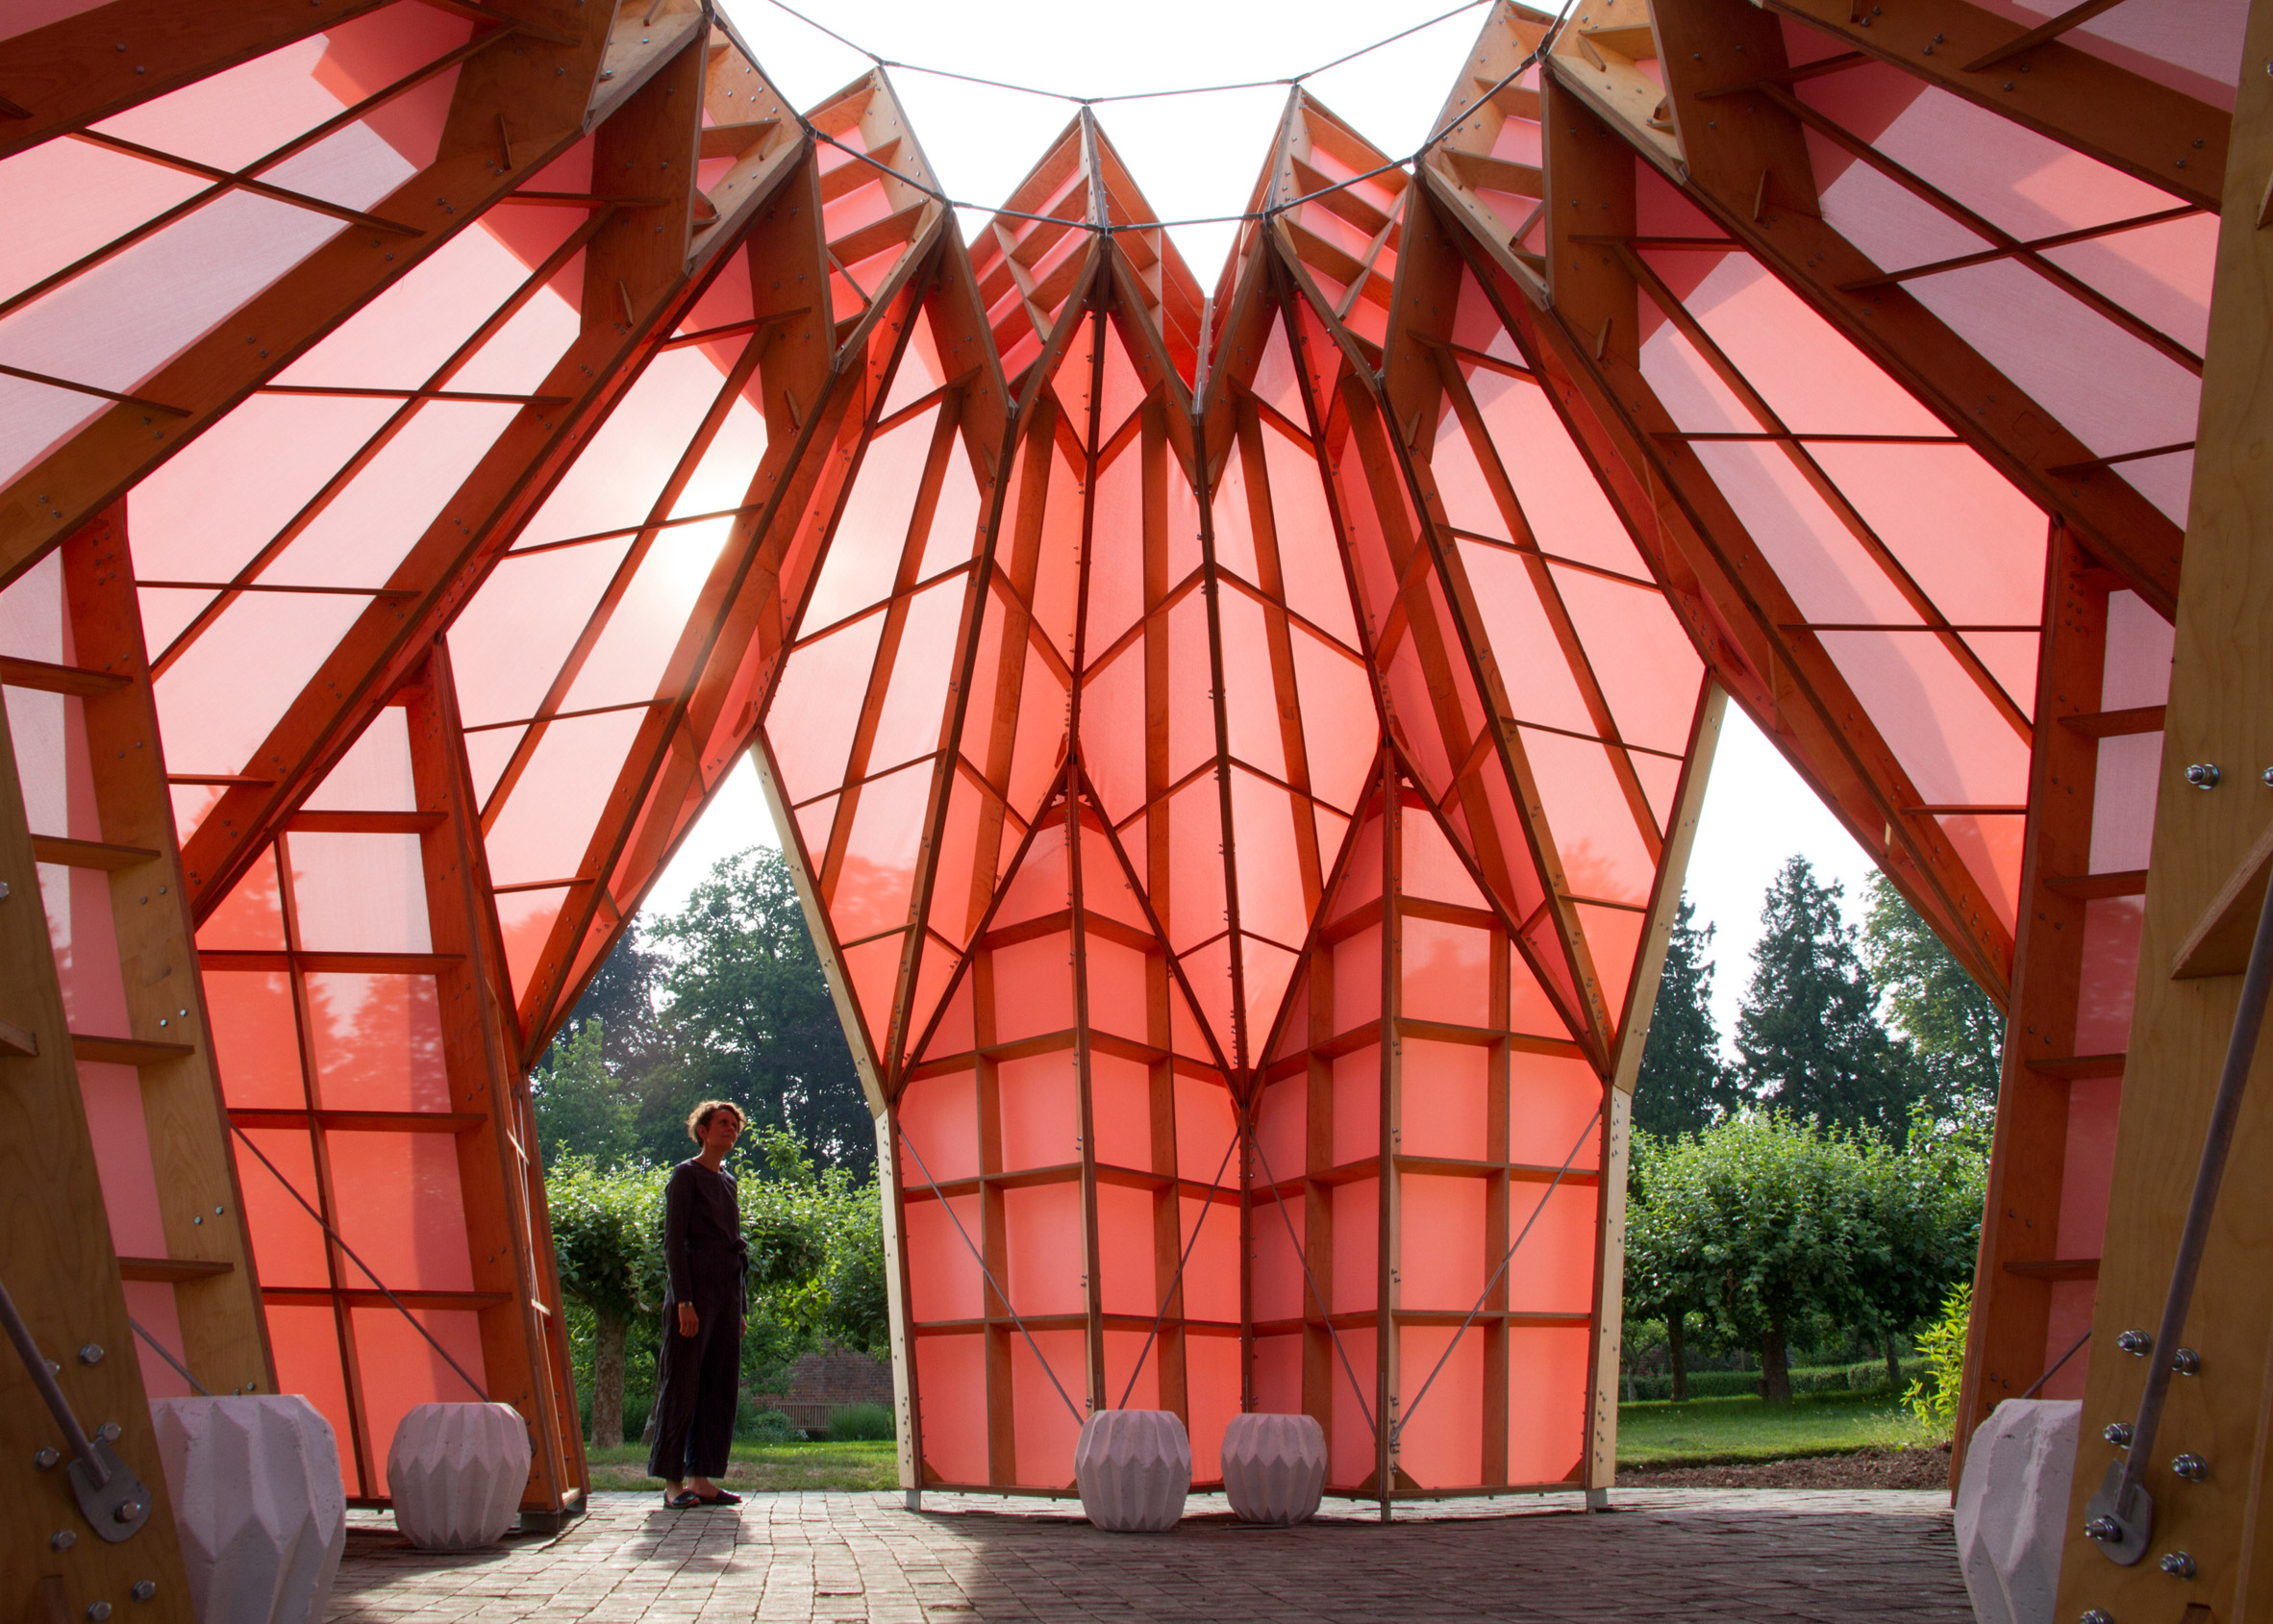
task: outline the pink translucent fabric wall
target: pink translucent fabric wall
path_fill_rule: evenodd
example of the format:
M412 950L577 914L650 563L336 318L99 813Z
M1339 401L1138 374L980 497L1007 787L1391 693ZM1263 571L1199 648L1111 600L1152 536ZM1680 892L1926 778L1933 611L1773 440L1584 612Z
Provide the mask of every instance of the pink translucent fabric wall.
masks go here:
M245 1137L237 1161L281 1387L308 1395L335 1425L351 1497L385 1497L384 1462L397 1421L413 1403L467 1401L477 1396L379 1291L391 1289L469 1375L487 1384L479 1313L502 1300L476 1290L456 1137L482 1120L452 1109L405 710L389 706L306 803L325 827L283 834L209 918L197 935L225 1099ZM328 1243L310 1209L321 1213L362 1263Z

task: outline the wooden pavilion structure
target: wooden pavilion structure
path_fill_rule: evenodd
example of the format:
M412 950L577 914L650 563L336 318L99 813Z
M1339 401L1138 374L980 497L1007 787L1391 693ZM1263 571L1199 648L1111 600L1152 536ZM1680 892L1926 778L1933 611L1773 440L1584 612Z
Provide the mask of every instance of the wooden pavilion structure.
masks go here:
M2156 1320L2273 842L2265 367L2273 287L2273 7L2236 0L1584 0L1563 22L1498 0L1419 158L1395 162L1304 91L1290 97L1221 280L1203 290L1086 111L967 242L882 68L801 113L705 0L0 0L0 1275L42 1350L111 1349L58 1380L155 1486L149 1396L302 1391L336 1426L350 1497L383 1505L387 1439L409 1404L479 1395L515 1405L536 1442L527 1513L573 1512L586 1479L525 1079L724 774L756 758L879 1126L905 1484L1062 1493L1082 1416L1119 1404L1182 1412L1204 1483L1231 1413L1305 1409L1327 1427L1334 1492L1378 1499L1611 1484L1628 1102L1716 731L1732 701L1773 739L2011 1020L1960 1441L2002 1396L2082 1396L2077 1518L2145 1373L2113 1335ZM2240 1178L2221 1202L2164 1437L2211 1462L2202 1483L2148 1475L2192 1578L2110 1564L2071 1538L2061 1609L2243 1619L2267 1612L2268 1199ZM70 1617L152 1577L151 1616L188 1616L170 1523L57 1552L71 1495L27 1463L53 1428L15 1363L0 1360L0 1606ZM2263 1088L2242 1112L2238 1166L2273 1154Z

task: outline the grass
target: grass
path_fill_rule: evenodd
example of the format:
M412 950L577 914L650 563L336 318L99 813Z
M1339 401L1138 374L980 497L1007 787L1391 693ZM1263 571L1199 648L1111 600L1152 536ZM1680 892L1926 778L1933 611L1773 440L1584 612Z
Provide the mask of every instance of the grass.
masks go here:
M1847 1453L1862 1449L1918 1447L1939 1441L1939 1435L1920 1422L1892 1394L1832 1392L1795 1397L1786 1407L1770 1408L1758 1396L1702 1398L1680 1402L1639 1402L1620 1405L1617 1454L1620 1465L1705 1465Z
M724 1484L738 1490L885 1490L898 1487L896 1443L888 1439L874 1441L735 1442ZM647 1475L647 1450L643 1444L631 1443L588 1451L593 1489L660 1489L660 1483Z
M1704 1465L1840 1454L1864 1449L1916 1447L1939 1440L1890 1394L1832 1392L1796 1397L1788 1406L1773 1410L1756 1396L1621 1404L1617 1455L1621 1465ZM888 1490L897 1487L896 1444L885 1441L737 1442L724 1482L739 1490ZM646 1447L631 1443L589 1453L594 1489L650 1489L660 1486L646 1474Z

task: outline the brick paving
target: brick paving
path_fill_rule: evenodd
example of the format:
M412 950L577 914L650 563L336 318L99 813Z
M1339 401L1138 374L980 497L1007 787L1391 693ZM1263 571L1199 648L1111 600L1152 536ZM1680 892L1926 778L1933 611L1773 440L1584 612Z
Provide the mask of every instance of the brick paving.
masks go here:
M1319 1520L1296 1529L1259 1530L1234 1520L1220 1496L1194 1496L1186 1521L1169 1536L1110 1536L1087 1525L1074 1504L932 1495L912 1514L896 1493L751 1494L739 1509L670 1513L649 1493L595 1494L592 1512L556 1537L518 1537L497 1552L441 1557L412 1551L385 1519L357 1512L328 1618L335 1624L459 1624L801 1621L805 1624L974 1624L996 1620L1348 1624L1482 1618L1581 1624L1635 1619L1821 1620L1826 1624L1971 1624L1958 1570L1946 1494L1931 1492L1616 1489L1609 1514L1585 1514L1575 1495L1400 1506L1394 1526L1380 1526L1372 1508L1329 1502Z

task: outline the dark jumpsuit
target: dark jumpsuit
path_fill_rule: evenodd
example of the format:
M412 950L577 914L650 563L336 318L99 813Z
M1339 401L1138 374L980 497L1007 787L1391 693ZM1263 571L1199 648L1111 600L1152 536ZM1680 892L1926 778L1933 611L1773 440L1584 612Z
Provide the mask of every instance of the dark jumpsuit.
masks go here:
M658 1427L649 1464L650 1476L667 1481L721 1477L726 1470L737 1406L747 1249L740 1237L735 1179L690 1159L675 1166L667 1183L664 1205L664 1251L667 1274L657 1397ZM691 1303L699 1323L694 1337L680 1335L677 1306Z

